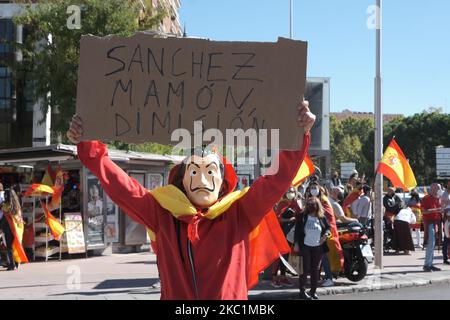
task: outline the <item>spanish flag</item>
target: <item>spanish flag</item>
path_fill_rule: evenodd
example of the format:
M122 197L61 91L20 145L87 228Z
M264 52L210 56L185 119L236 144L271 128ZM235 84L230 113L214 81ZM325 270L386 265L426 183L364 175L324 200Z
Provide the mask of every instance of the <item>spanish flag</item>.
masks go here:
M55 176L55 182L53 188L54 192L51 201L49 205L49 208L51 211L56 209L60 207L61 200L62 194L64 190L64 178L63 171L59 168L56 173Z
M56 174L54 172L50 164L49 164L41 182L43 185L52 186L53 186L55 179Z
M278 219L274 211L270 210L268 214L266 214L260 224L249 234L249 264L247 278L247 285L249 289L257 285L259 278L259 273L268 268L274 261L278 259L279 255L289 253L291 249L279 225Z
M417 186L417 183L413 172L405 156L400 148L394 138L386 150L382 159L379 164L376 172L382 174L390 180L395 188L401 188L406 191L410 191Z
M6 211L4 216L7 220L11 231L14 237L13 244L13 255L15 262L20 263L28 263L29 261L22 245L22 239L24 231L24 224L20 216L21 215L15 216L9 214Z
M344 199L342 207L347 218L348 217L354 217L354 215L351 209L351 205L352 205L354 201L358 200L358 199L362 194L363 192L359 190L355 189L357 190L354 190Z
M310 176L314 173L314 167L313 163L309 157L310 156L306 155L304 160L301 165L299 170L298 171L296 176L293 181L292 186L297 187L303 182Z
M62 235L65 231L65 229L62 225L50 212L46 204L42 201L41 200L41 205L44 211L45 217L45 222L49 227L52 234L55 239L59 241Z
M25 191L24 196L26 197L37 196L41 196L47 194L52 194L54 193L54 189L52 187L42 184L33 184Z

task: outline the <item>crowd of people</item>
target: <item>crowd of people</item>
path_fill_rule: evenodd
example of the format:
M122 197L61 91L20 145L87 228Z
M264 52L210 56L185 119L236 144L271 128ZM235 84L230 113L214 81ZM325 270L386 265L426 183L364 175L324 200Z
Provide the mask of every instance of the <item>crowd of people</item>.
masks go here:
M344 225L354 224L371 228L374 215L373 208L374 195L364 176L360 178L355 171L344 185L336 172L328 184L321 185L318 176L313 176L297 188L291 187L275 207L276 212L283 230L292 249L292 254L300 257L299 287L301 299L317 299L316 289L320 285L325 287L334 285L333 276L342 266L343 261L336 267L336 256L330 255L330 250L337 253L337 257L342 258L342 249L339 243L338 228ZM437 182L431 185L427 194L421 199L419 190L415 189L410 192L407 200L398 195L395 188L389 187L383 198L383 218L386 246L394 250L396 255L402 253L408 255L417 248L425 248L425 263L423 268L425 272L441 271L433 263L435 247L442 248L444 264L449 264L450 212L450 180L443 189ZM289 257L286 255L272 266L272 286L276 288L294 285L286 275L287 270L282 260L288 261ZM310 292L305 290L308 274L310 278ZM423 245L421 241L421 231L424 231ZM416 246L412 236L415 232ZM320 280L321 270L323 270L322 282Z

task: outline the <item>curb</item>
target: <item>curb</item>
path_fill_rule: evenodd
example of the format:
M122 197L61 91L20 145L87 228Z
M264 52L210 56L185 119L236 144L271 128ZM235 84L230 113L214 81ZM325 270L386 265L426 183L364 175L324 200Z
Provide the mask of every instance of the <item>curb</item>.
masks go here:
M339 287L319 288L317 290L317 295L322 296L339 295L357 293L364 293L376 291L391 290L413 287L420 287L439 284L450 284L450 276L448 277L442 277L434 279L424 279L420 278L415 280L396 282L398 283L388 282L375 286L361 285L353 288L348 286ZM296 299L299 293L298 289L288 289L281 291L267 291L259 290L252 294L250 293L248 297L251 300L285 300Z

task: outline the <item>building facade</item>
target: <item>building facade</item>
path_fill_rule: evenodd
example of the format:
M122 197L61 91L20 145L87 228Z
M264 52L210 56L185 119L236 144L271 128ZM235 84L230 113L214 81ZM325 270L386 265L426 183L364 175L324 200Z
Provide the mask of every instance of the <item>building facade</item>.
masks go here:
M152 0L152 5L154 9L159 6L165 9L167 14L161 23L159 27L159 31L168 35L174 36L181 37L183 33L179 17L178 12L181 6L180 0Z
M362 119L374 119L374 113L372 112L354 112L347 109L343 111L331 113L331 116L334 116L337 120L341 121L349 118ZM383 114L383 119L384 123L390 122L391 121L395 119L401 118L404 116L401 114Z
M17 52L13 43L16 42L21 43L27 32L20 26L16 26L13 22L13 18L23 10L22 6L11 1L6 1L0 0L0 149L27 147L45 146L51 144L51 135L50 133L52 112L49 107L47 114L42 114L40 102L32 102L28 94L26 86L15 81L10 69L7 67L8 63L15 59L21 59L20 52ZM159 31L170 36L182 36L182 30L179 19L178 12L181 4L179 0L129 0L132 1L138 1L147 10L146 4L152 7L151 13L158 7L164 8L167 14L159 26ZM32 1L37 3L40 1Z
M21 59L20 52L16 51L15 47L12 43L21 43L26 30L23 30L22 26L16 26L13 22L13 17L19 14L23 8L20 5L12 3L14 1L0 1L0 148L22 147L46 145L50 144L50 114L43 115L40 106L29 99L26 93L26 86L21 83L15 82L11 70L6 66L13 61Z

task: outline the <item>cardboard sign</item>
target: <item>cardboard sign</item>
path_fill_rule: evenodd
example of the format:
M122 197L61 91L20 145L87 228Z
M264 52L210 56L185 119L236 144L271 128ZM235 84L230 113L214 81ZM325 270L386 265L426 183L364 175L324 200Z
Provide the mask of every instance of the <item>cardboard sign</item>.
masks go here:
M82 253L86 252L83 228L83 223L81 213L64 213L65 234L67 243L68 253L71 254Z
M174 129L184 128L193 133L195 121L202 121L203 129L216 128L225 135L225 129L280 129L280 148L297 149L302 135L297 125L297 108L304 94L306 73L307 43L281 38L275 43L237 42L218 42L198 39L178 38L161 39L141 33L128 38L113 36L102 38L90 36L82 36L78 81L77 104L77 114L82 118L84 127L84 140L99 139L108 141L117 140L130 143L150 141L173 145L179 142L170 140Z

